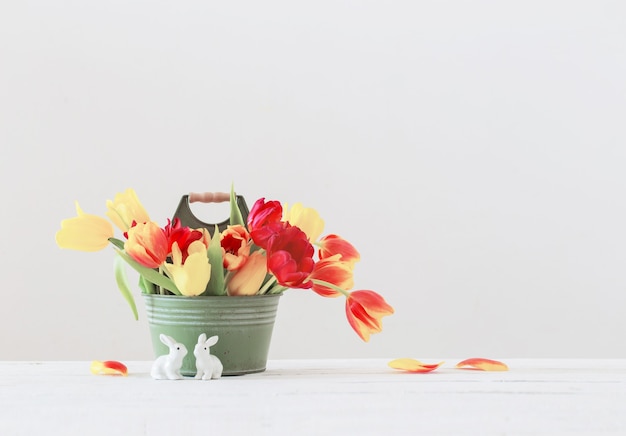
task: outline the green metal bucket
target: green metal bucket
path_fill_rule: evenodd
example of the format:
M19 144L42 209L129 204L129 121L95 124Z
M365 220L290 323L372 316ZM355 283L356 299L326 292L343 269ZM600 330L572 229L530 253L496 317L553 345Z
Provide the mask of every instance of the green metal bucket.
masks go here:
M261 372L265 370L280 294L253 296L201 296L195 297L143 294L145 302L147 315L155 356L169 353L168 347L161 342L159 337L162 333L172 337L187 347L188 353L184 359L180 374L193 377L196 373L194 348L200 334L204 333L209 337L215 335L220 336L217 344L211 347L211 353L220 359L224 367L223 375L238 375Z

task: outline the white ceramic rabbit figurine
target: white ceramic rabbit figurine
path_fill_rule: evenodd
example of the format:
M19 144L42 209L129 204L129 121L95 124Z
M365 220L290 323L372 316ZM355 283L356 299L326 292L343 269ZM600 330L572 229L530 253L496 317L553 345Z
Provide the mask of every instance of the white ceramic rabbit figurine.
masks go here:
M173 338L164 334L160 334L160 341L169 347L169 354L159 356L152 365L151 375L154 379L163 380L161 379L177 380L184 379L180 372L180 368L182 367L183 358L187 355L188 351L184 344L178 342Z
M220 378L223 370L223 366L219 358L210 354L210 347L218 342L218 336L213 336L208 339L205 333L201 333L198 338L198 342L195 346L194 353L196 360L196 365L197 371L195 379L207 380Z

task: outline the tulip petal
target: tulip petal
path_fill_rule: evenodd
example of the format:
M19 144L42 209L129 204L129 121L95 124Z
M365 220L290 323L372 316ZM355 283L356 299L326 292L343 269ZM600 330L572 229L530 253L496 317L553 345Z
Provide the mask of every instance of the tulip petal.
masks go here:
M482 358L471 358L462 361L456 364L456 368L463 369L470 369L486 371L508 371L508 366L500 361Z
M421 361L410 358L401 358L397 359L394 359L387 364L392 368L412 373L422 373L431 372L435 370L441 366L444 362L443 361L435 364L426 364L421 362Z
M128 372L127 367L123 363L116 361L92 361L91 363L90 370L92 374L99 375L118 375L127 376Z

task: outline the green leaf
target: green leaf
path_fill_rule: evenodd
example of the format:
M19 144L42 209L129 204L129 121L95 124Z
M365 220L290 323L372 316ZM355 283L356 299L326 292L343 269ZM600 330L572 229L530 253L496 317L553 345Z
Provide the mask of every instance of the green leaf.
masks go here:
M123 259L119 257L115 257L114 262L115 279L118 287L123 296L130 306L133 312L135 320L138 320L138 314L134 298L129 288L127 279L124 267Z
M139 286L143 294L156 294L156 286L144 277L140 275L139 282Z
M206 291L202 294L215 296L220 295L226 295L226 291L224 281L223 256L220 241L220 235L218 227L216 226L207 251L208 258L211 265L211 276Z
M118 255L142 276L148 281L168 290L177 295L182 295L172 280L156 271L153 269L145 267L137 262L124 252L116 249Z
M125 249L124 248L124 242L116 238L111 237L111 238L108 239L114 246L121 250Z
M230 225L237 225L237 224L245 226L246 223L244 222L242 214L237 204L236 197L234 190L234 184L231 184L230 201Z

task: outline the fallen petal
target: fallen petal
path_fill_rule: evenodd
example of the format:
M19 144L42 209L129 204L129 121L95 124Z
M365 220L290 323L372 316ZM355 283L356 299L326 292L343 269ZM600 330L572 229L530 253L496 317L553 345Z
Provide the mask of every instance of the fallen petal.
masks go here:
M120 375L127 376L128 372L127 367L123 363L116 361L92 361L90 369L93 374L98 375Z
M443 364L443 361L435 364L426 364L417 360L410 358L400 358L391 361L387 364L392 368L402 370L413 373L424 373L433 371Z
M457 363L456 368L465 369L473 369L487 371L508 371L508 366L500 361L482 358L470 358Z

